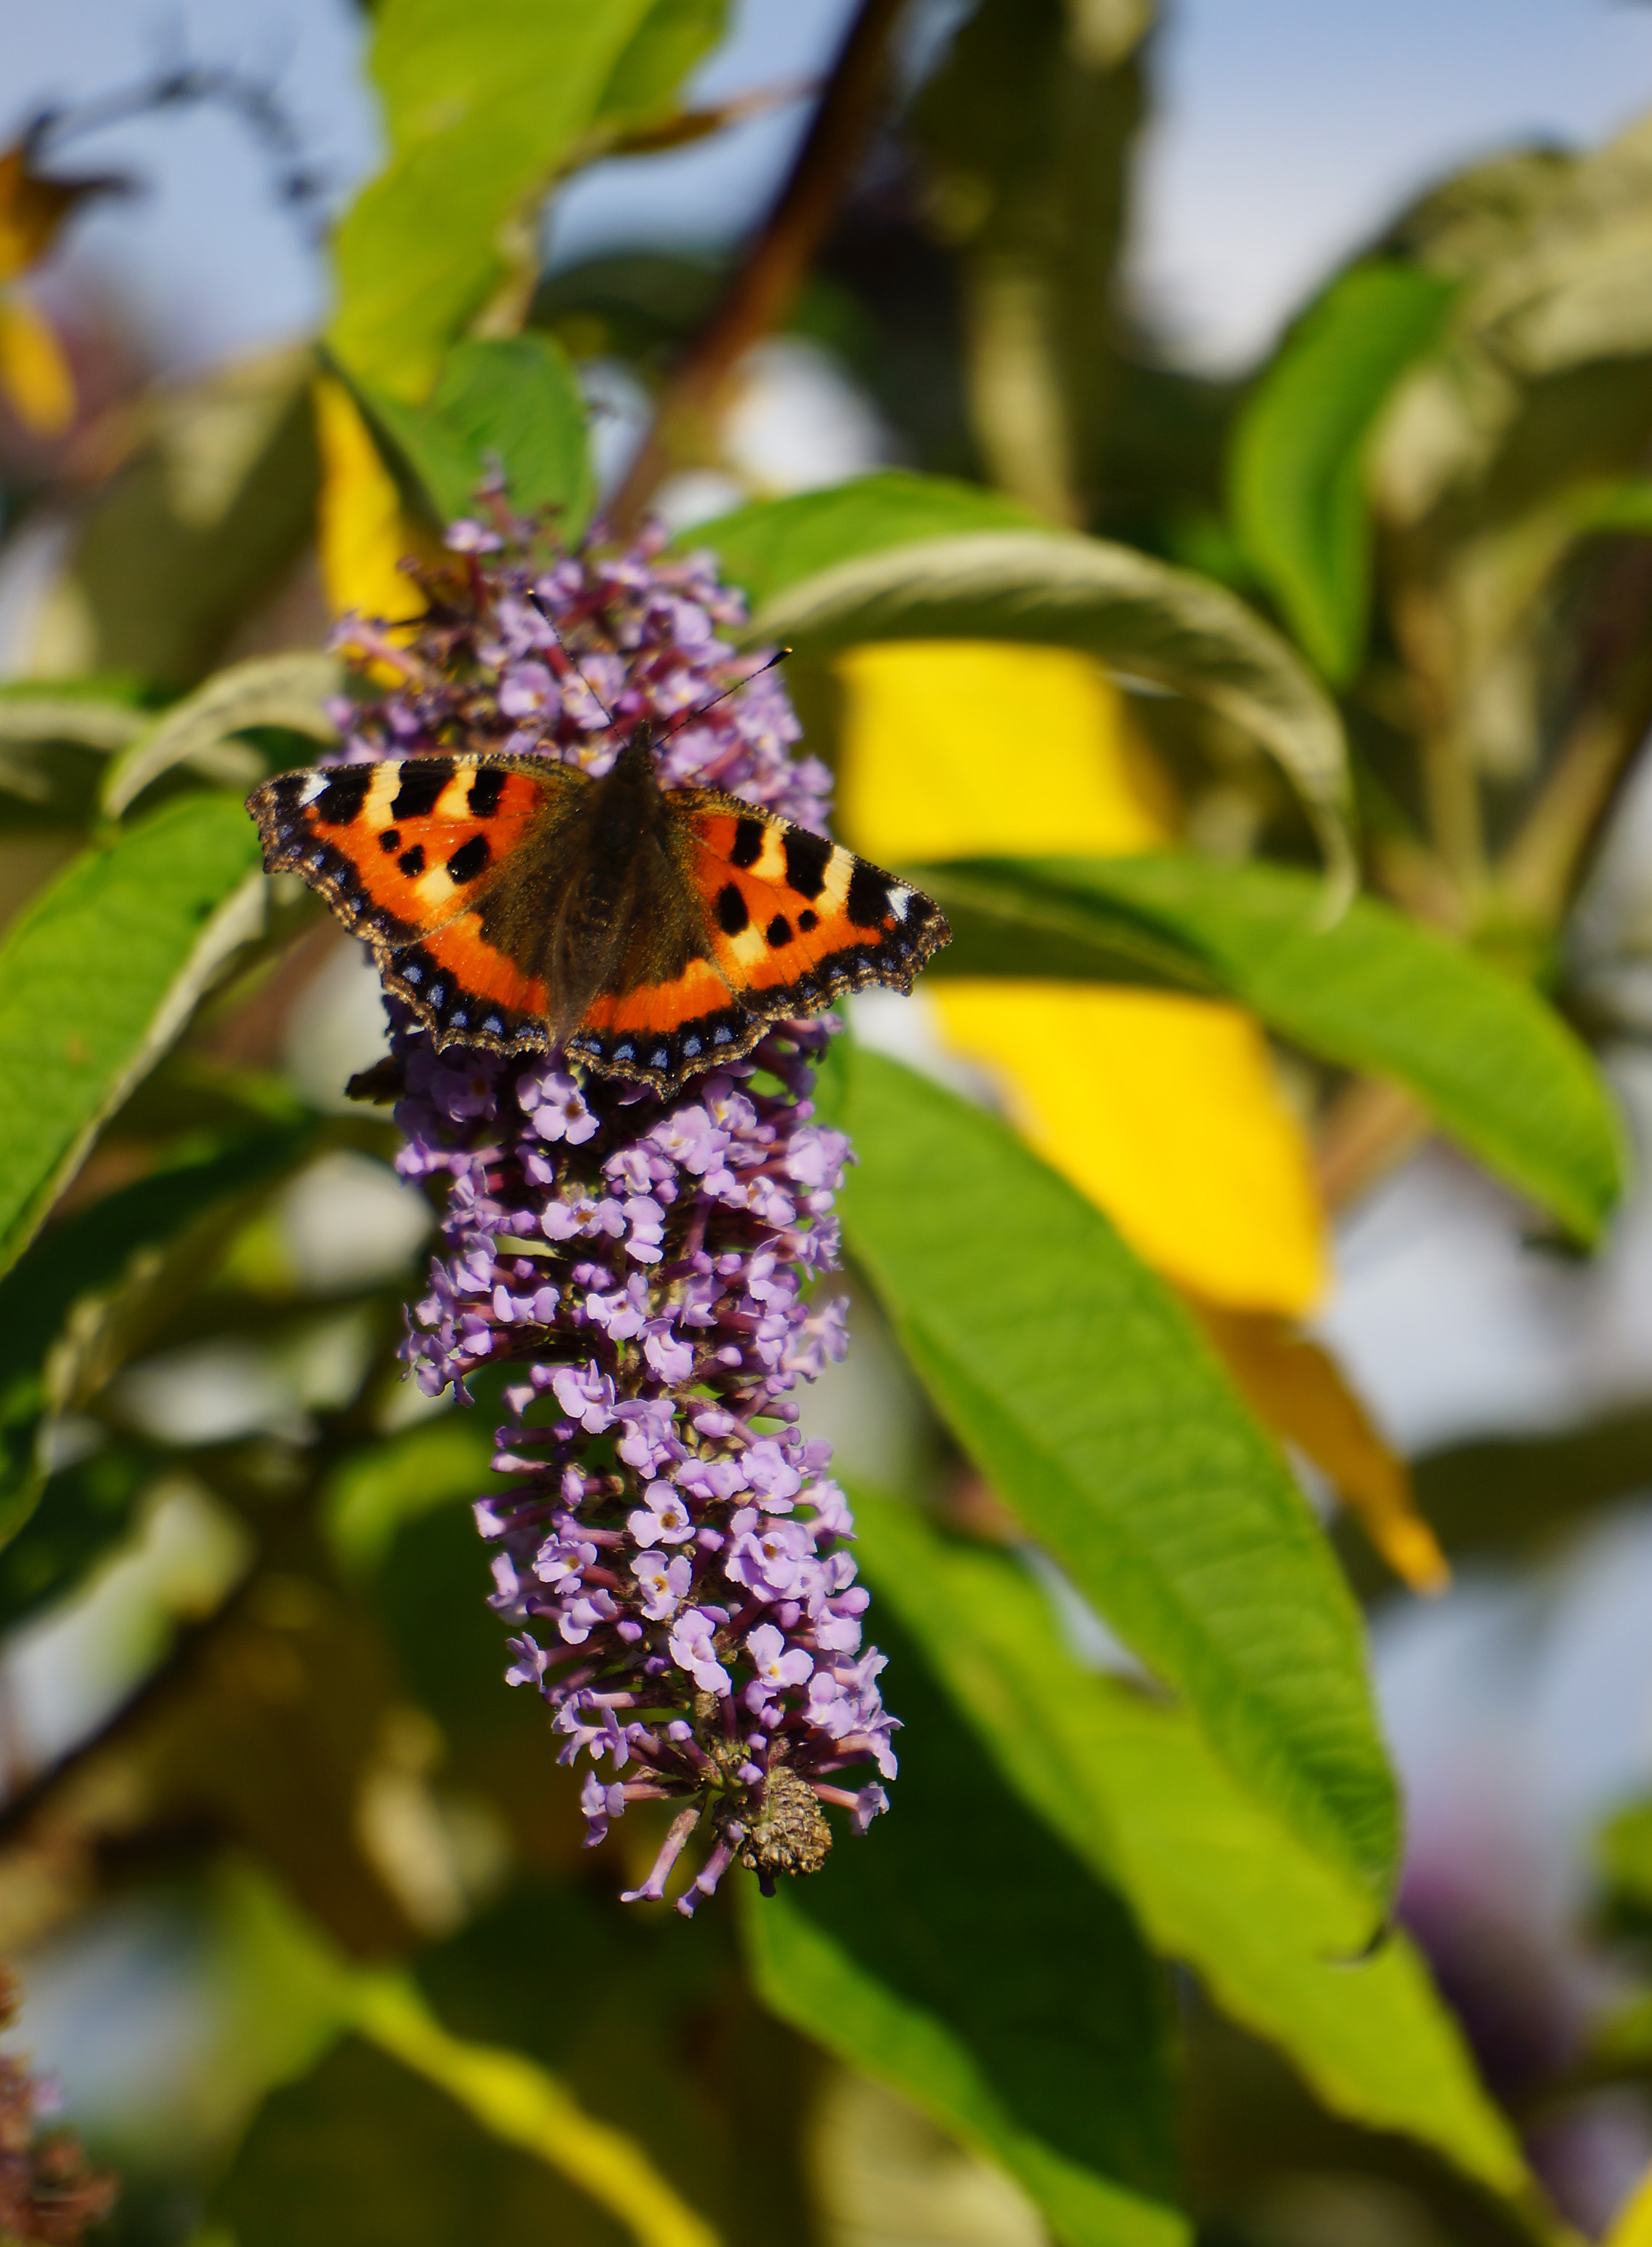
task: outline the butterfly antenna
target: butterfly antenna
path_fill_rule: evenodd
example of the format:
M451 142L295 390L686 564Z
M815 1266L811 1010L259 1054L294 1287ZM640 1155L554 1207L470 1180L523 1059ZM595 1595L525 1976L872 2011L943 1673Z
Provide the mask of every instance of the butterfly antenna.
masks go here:
M756 670L742 678L701 706L683 714L658 736L661 741L668 740L684 727L742 690L755 680L788 658L793 652L791 648L782 646Z
M603 701L580 665L577 657L559 632L536 591L529 589L527 596L548 626L557 646L561 649L575 673L602 713L611 730L617 727L617 719Z

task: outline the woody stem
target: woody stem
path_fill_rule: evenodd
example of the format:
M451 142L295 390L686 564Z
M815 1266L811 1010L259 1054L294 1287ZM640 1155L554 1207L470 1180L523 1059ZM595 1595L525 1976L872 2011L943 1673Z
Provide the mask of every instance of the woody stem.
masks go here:
M606 515L621 536L634 529L659 484L677 468L711 453L735 367L749 348L785 318L836 213L843 191L876 118L886 79L890 38L904 0L862 0L828 80L807 136L771 210L707 326L666 385L652 429Z

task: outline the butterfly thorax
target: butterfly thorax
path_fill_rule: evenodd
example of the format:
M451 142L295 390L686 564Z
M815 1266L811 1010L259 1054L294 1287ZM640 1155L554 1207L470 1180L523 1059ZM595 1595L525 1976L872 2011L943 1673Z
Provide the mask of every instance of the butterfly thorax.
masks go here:
M582 1020L594 998L623 974L660 982L675 976L697 949L693 928L672 905L673 833L652 760L651 730L642 726L628 741L608 775L594 782L546 828L539 878L528 886L543 914L537 948L550 998L549 1018L562 1035Z
M660 824L662 793L653 764L651 728L644 725L625 742L609 773L589 790L589 843L608 871L624 871L626 861L651 830Z

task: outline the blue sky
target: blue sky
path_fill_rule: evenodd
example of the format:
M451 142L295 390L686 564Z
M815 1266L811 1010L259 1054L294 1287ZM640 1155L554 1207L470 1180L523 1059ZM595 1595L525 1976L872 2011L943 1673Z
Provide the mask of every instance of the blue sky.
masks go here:
M1232 365L1256 350L1321 273L1422 181L1473 154L1522 137L1594 140L1652 102L1652 5L1640 0L1171 0L1162 38L1158 111L1143 163L1136 284L1192 359ZM290 216L270 208L260 165L227 121L206 116L130 126L85 147L86 156L128 162L154 183L150 195L89 220L72 255L125 297L163 360L180 366L302 331L319 317L325 282ZM171 0L163 15L123 0L3 0L7 94L18 118L40 99L82 97L126 81L154 62L162 30L195 58L276 72L317 156L344 183L372 162L377 124L357 72L361 20L349 0ZM561 256L643 233L662 242L725 240L747 222L786 163L803 113L797 104L676 156L599 167L565 200L552 237ZM842 31L850 0L737 0L734 35L700 75L707 98L805 78L823 66ZM925 0L931 33L958 10L955 0Z
M1520 139L1594 141L1652 104L1652 7L1641 0L1178 0L1167 10L1161 58L1159 121L1149 141L1141 178L1137 270L1142 296L1199 359L1229 365L1253 354L1318 277L1421 185L1467 160Z

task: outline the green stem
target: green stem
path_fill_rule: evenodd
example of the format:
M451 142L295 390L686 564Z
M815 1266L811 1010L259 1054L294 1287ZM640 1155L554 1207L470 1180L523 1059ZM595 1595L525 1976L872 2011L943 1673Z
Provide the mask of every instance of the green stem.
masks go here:
M589 2115L552 2076L518 2052L461 2040L441 2027L410 1980L391 1973L364 1973L354 1977L347 2010L351 2025L359 2034L454 2100L495 2137L518 2147L567 2177L625 2224L644 2247L718 2247L718 2235L678 2196L636 2140Z

